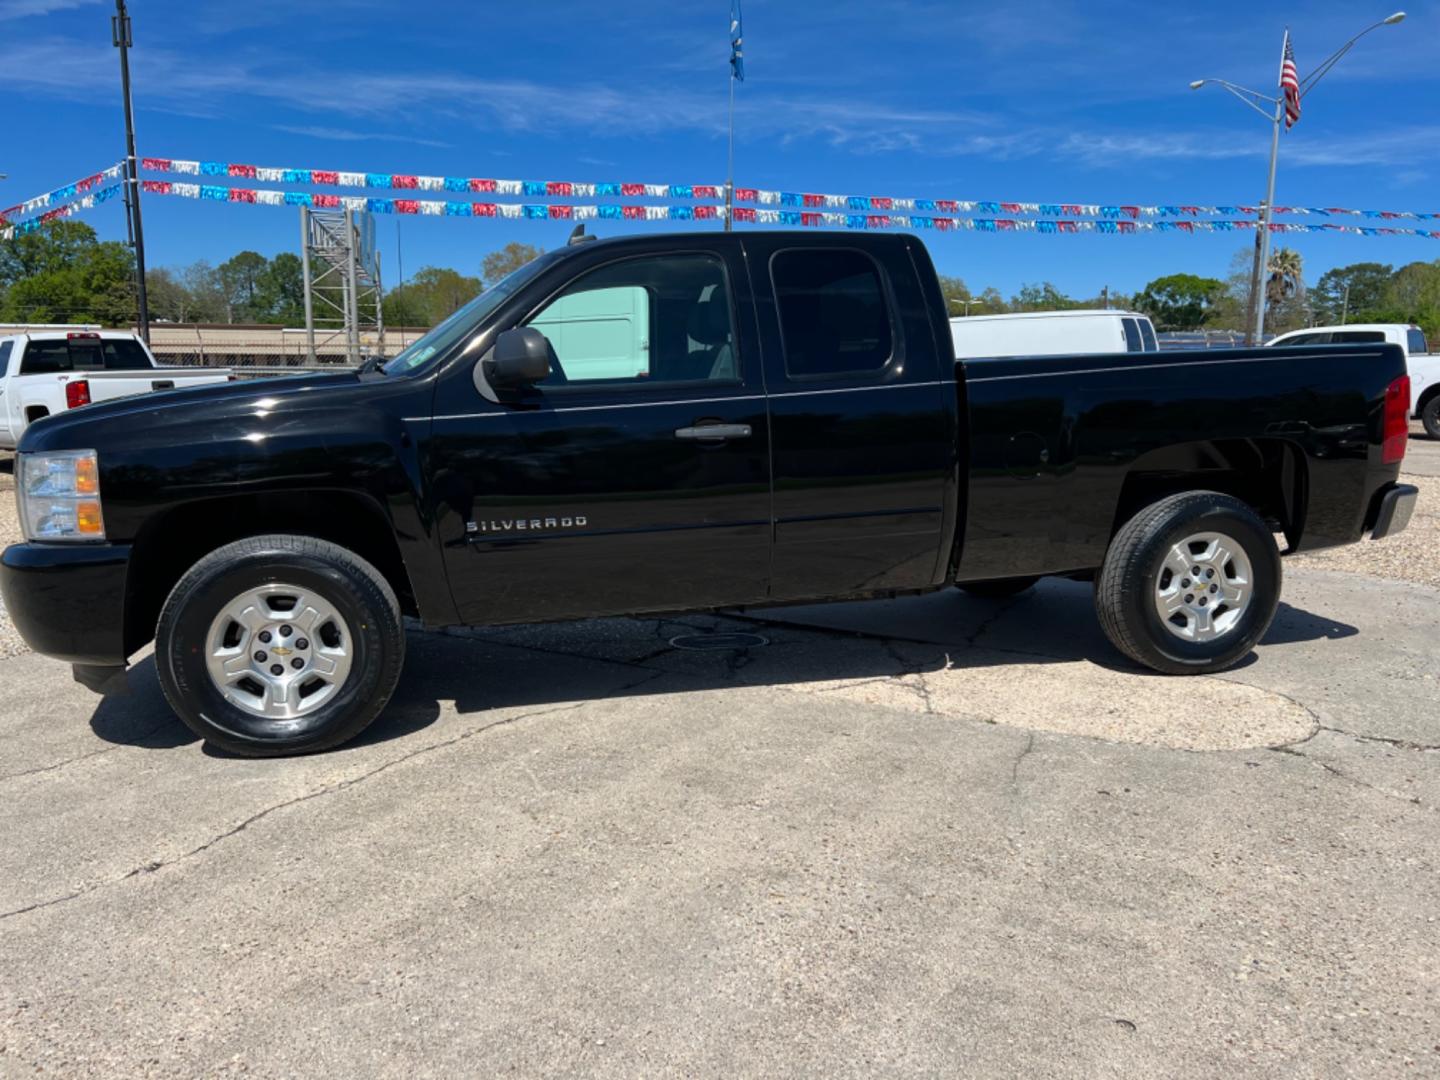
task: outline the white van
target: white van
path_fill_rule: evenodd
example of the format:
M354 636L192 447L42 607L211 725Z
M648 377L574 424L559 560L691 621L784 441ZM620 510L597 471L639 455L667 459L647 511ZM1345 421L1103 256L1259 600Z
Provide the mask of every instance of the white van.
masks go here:
M957 358L1033 356L1086 353L1157 352L1159 347L1150 318L1141 313L1115 310L1067 310L1061 311L952 317L950 324Z
M1414 324L1349 324L1340 326L1308 328L1283 334L1266 343L1271 346L1288 346L1338 344L1391 343L1399 345L1405 353L1412 394L1411 413L1414 418L1421 420L1430 438L1440 439L1440 355L1431 352L1423 330Z

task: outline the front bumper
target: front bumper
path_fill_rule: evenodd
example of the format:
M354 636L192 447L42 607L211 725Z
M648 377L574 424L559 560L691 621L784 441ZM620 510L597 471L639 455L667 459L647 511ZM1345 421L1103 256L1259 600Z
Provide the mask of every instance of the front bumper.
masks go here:
M1379 505L1371 538L1378 539L1403 531L1409 524L1419 493L1416 486L1405 484L1395 484L1384 491L1380 497Z
M130 545L100 544L24 544L8 546L0 557L0 590L8 613L23 639L38 653L88 667L124 667L127 657L124 646L126 581L131 552Z

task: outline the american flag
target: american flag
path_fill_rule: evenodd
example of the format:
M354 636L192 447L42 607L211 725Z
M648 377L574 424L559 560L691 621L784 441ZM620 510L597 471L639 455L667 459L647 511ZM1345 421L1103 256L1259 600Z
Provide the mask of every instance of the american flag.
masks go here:
M1285 40L1280 80L1284 101L1286 130L1291 129L1301 116L1300 87L1293 49L1287 32Z

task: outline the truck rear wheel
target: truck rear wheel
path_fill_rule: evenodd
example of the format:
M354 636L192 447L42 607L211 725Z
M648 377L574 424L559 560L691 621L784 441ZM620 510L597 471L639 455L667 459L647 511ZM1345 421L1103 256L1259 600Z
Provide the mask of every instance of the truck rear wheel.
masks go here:
M1421 411L1421 418L1424 429L1429 436L1434 439L1440 439L1440 394L1436 394L1428 401Z
M156 637L156 664L162 691L175 712L197 734L224 750L247 756L276 756L324 751L352 739L373 721L392 695L403 663L405 641L399 606L393 590L377 570L354 553L326 541L294 535L268 535L240 540L215 550L195 564L172 590L161 612Z
M1249 654L1268 628L1278 604L1282 575L1279 551L1265 523L1244 502L1220 493L1199 491L1170 496L1142 510L1122 527L1112 541L1095 585L1095 604L1102 627L1114 646L1134 661L1165 674L1199 674L1225 670Z

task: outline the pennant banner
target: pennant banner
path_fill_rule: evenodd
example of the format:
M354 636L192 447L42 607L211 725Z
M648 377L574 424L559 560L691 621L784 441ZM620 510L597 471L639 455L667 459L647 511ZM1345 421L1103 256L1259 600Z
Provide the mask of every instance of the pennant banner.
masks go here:
M635 197L680 199L721 200L724 194L724 185L510 180L471 177L433 176L293 168L263 167L245 164L146 157L141 159L141 170L206 177L226 177L311 186L511 195L552 198Z
M452 201L354 196L244 188L175 181L146 180L141 183L144 193L239 204L344 209L381 214L545 220L581 220L680 221L724 219L724 206L542 203L507 203L483 201ZM1256 228L1254 220L1139 221L1130 219L1057 219L977 218L886 213L882 214L777 208L737 207L733 212L735 222L786 227L834 227L859 230L898 229L953 231L1066 233L1217 232ZM1408 228L1351 226L1338 224L1272 223L1269 230L1276 233L1339 232L1360 235L1405 235L1440 240L1440 233Z
M15 223L17 219L68 201L97 189L106 181L119 178L123 172L123 165L118 163L101 171L61 187L34 197L24 202L0 211L0 227L7 227Z
M598 197L724 200L724 185L510 180L254 166L247 164L146 157L141 160L142 171L258 180L264 182L330 187L510 195L550 198L583 198ZM1259 207L1183 204L1152 205L931 199L809 193L738 187L734 191L735 202L788 209L877 213L915 210L943 214L981 214L999 219L1023 216L1094 218L1135 221L1144 218L1184 218L1257 216ZM1359 216L1377 220L1440 220L1440 212L1362 210L1334 207L1276 206L1273 213L1285 215Z
M56 204L52 201L50 208L38 216L15 224L0 226L0 240L8 240L37 230L51 221L68 217L107 201L121 193L122 184L115 184L108 187L91 190L86 194L65 203Z

